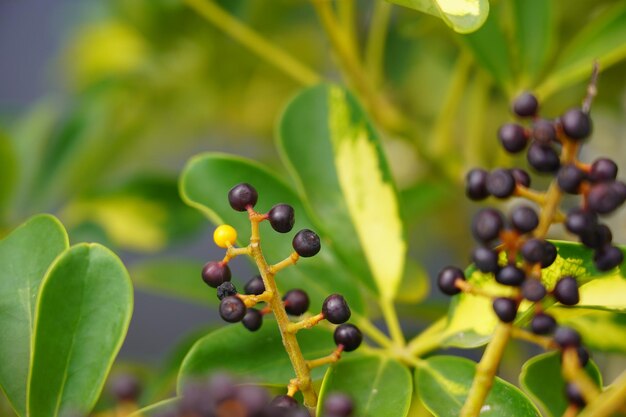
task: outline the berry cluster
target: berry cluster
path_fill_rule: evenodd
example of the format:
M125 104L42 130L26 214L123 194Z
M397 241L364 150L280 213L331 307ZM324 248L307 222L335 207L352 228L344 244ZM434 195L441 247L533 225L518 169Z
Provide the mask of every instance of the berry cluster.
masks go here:
M212 417L311 417L309 411L300 405L290 396L282 395L271 399L267 390L258 386L249 384L238 384L230 376L223 374L215 374L205 381L197 381L189 383L184 387L180 400L174 408L157 415L159 417L181 417L185 416ZM327 397L322 415L324 417L351 417L353 408L352 400L345 395L335 394Z
M588 165L580 161L577 156L583 140L591 134L592 124L589 114L589 108L592 96L588 97L581 108L572 109L553 121L540 117L538 100L527 92L516 99L512 111L520 118L531 121L527 126L515 123L504 124L498 131L499 139L506 152L517 153L527 150L527 160L531 168L539 174L550 174L554 176L551 187L544 193L531 189L531 176L523 169L496 169L490 172L480 169L473 169L466 175L466 195L473 200L483 200L491 196L500 199L521 197L539 206L539 211L531 204L516 205L507 216L495 208L484 208L475 215L472 224L472 234L478 244L471 254L472 263L481 272L492 275L498 283L512 288L511 296L504 297L490 294L468 282L462 269L451 266L444 268L438 275L438 286L447 296L464 292L492 298L494 312L503 323L515 322L520 303L525 299L534 303L530 329L536 335L554 335L549 343L563 352L571 348L577 351L579 366L584 366L590 356L582 346L580 335L571 328L557 326L555 318L545 312L543 300L549 297L566 306L576 305L580 298L576 277L567 275L559 278L553 288L546 288L542 279L542 270L553 264L557 257L557 248L545 238L549 228L554 223L563 223L568 231L576 235L584 245L595 251L594 262L598 270L607 271L619 266L623 260L623 252L613 244L611 230L598 219L613 212L626 201L626 184L616 180L618 166L612 161L603 157ZM559 210L564 194L581 195L580 204L565 214ZM580 407L584 404L577 386L569 383L566 394L572 405Z
M247 212L252 226L252 233L249 245L243 248L235 247L237 231L229 225L221 225L214 231L214 240L217 245L227 250L225 257L220 261L212 261L205 264L202 270L202 279L208 285L217 289L217 296L220 300L219 313L223 320L230 323L241 322L246 329L253 331L260 329L265 315L274 314L284 341L290 339L285 345L287 349L296 348L298 352L289 352L296 374L303 373L290 383L288 396L282 396L293 400L292 396L298 390L311 395L306 405L315 406L316 396L310 385L309 369L317 366L321 366L338 360L343 352L349 352L358 348L362 341L362 334L356 326L346 323L351 315L350 309L342 294L332 294L324 300L321 312L315 315L308 314L297 321L289 321L288 316L304 316L309 309L310 303L308 294L303 289L293 289L280 296L274 278L279 271L297 263L299 259L315 256L321 249L320 237L310 229L302 229L295 234L292 241L293 252L285 260L273 265L268 265L261 250L259 231L259 223L267 220L275 231L282 233L290 233L295 223L294 208L286 204L277 204L266 213L258 213L254 209L258 199L258 194L254 187L246 183L235 185L228 193L228 201L234 210ZM310 328L323 320L338 325L334 331L334 339L338 349L326 358L308 361L304 364L293 363L303 358L294 335L300 330ZM255 262L261 275L253 276L243 287L244 293L240 294L231 280L231 272L228 265L231 259L240 255L249 255ZM260 308L253 308L261 304L265 304Z

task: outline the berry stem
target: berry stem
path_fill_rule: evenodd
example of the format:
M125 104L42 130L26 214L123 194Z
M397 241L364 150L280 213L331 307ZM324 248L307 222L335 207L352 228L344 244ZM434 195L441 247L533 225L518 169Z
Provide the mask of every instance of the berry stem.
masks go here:
M312 408L317 405L317 395L313 387L309 368L304 358L295 334L289 331L289 327L291 323L285 310L284 305L277 288L274 277L260 247L259 223L264 219L249 209L249 216L251 224L250 255L254 260L259 271L267 292L271 293L271 298L267 301L269 306L274 314L283 340L283 344L292 364L296 376L298 389L302 392L305 406Z
M455 286L465 293L474 295L478 296L482 296L491 299L499 296L481 288L476 287L470 283L465 280L457 279L455 282Z
M339 345L332 353L324 357L312 360L307 361L307 366L311 369L333 363L337 362L341 357L343 350L343 345Z
M223 9L213 0L183 0L187 5L208 21L253 52L291 77L296 81L304 85L313 85L319 83L323 78L314 71L274 44L249 27L233 17Z
M556 348L557 346L553 339L545 336L540 336L526 330L516 327L512 328L511 336L516 339L522 340L533 343L547 350Z
M300 257L295 251L290 255L290 256L283 260L273 265L269 266L269 272L273 275L285 268L296 264Z
M302 320L294 323L294 322L289 323L288 328L287 326L287 331L294 334L303 329L308 329L316 325L324 319L324 315L320 313L316 315Z
M488 345L483 356L476 369L476 374L466 401L461 411L460 417L474 417L478 416L486 398L493 384L493 381L502 358L505 348L511 336L512 330L512 324L508 323L499 323L496 328L492 339Z
M247 307L253 307L257 304L261 302L268 302L272 299L274 295L272 291L265 291L261 294L257 295L251 295L237 294L237 297L241 299Z
M590 403L588 405L580 415L580 417L609 417L619 410L623 411L626 406L626 372L623 372L609 388L603 392Z
M598 388L588 375L584 369L580 366L580 362L577 350L574 348L568 348L563 351L562 358L562 372L563 376L568 382L572 382L576 384L587 403L591 403L593 401L599 396L599 392Z

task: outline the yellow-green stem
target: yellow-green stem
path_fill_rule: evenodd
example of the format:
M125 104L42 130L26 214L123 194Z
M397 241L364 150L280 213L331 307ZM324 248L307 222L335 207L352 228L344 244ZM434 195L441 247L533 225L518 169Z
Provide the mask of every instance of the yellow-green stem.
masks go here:
M443 317L438 320L412 339L407 346L407 350L413 355L419 357L440 347L444 336L444 331L447 325L447 318Z
M342 0L337 2L337 12L339 20L349 40L351 47L354 51L358 51L357 22L356 0Z
M352 320L360 329L364 334L375 342L381 347L386 348L390 348L392 345L392 341L381 331L366 318L362 316L353 316Z
M221 30L239 42L253 52L290 76L296 81L304 85L312 85L320 82L321 78L317 73L299 61L283 50L279 48L259 34L233 17L212 0L183 0L186 4Z
M286 312L273 275L269 270L269 266L263 255L260 244L259 231L259 220L254 218L254 215L250 215L251 220L252 230L250 245L250 253L255 262L263 280L266 290L272 291L272 296L268 303L275 317L283 340L283 344L292 364L297 380L297 387L302 392L305 406L312 408L317 405L317 395L313 387L309 368L304 358L295 335L288 330L291 323Z
M623 410L626 405L626 372L623 372L611 386L607 390L602 393L585 408L579 417L610 417L619 410Z
M474 417L478 416L486 398L490 391L499 365L501 361L505 348L511 336L512 324L506 323L499 323L495 331L492 339L488 345L480 362L477 366L476 373L466 402L461 411L460 417Z

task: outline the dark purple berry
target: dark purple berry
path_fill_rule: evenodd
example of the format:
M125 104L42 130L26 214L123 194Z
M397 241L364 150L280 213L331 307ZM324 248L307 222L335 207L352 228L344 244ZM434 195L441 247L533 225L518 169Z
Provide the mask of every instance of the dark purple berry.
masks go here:
M311 417L311 416L310 412L304 407L300 407L299 405L299 407L292 409L287 410L286 414L278 416L271 416L274 417Z
M314 232L308 229L303 229L298 232L293 239L292 245L297 254L302 257L311 257L315 255L320 251L321 247L320 239L318 235Z
M622 187L616 182L601 182L593 185L591 188L587 197L587 201L590 209L599 214L609 214L623 204L626 199L626 195L624 195L621 189Z
M558 252L555 246L551 242L545 241L544 244L544 256L541 262L541 267L546 268L553 264L557 257Z
M523 297L532 302L537 302L542 300L546 296L547 292L545 287L539 280L535 279L528 279L521 285L522 293Z
M326 396L323 407L324 413L324 417L349 417L353 415L354 409L354 405L352 399L348 396L344 394L340 393L333 393Z
M532 167L537 171L541 173L553 173L557 172L560 166L560 159L558 153L551 146L538 143L534 143L528 148L527 159L531 167Z
M603 224L599 224L592 230L588 232L584 233L580 235L581 242L586 246L590 248L599 249L610 244L612 241L612 233L608 226Z
M622 263L624 259L624 255L622 251L617 247L608 245L597 251L594 256L594 263L597 269L601 271L608 271L618 266Z
M456 282L458 279L465 280L465 276L462 270L458 268L452 266L448 266L440 271L438 275L438 286L441 291L445 294L449 295L453 295L458 294L461 290L456 286Z
M579 333L575 330L571 328L567 327L558 327L555 333L554 338L555 342L562 348L573 347L578 348L581 344L581 337Z
M263 321L263 316L259 310L253 308L249 308L246 313L242 320L242 323L245 328L251 331L256 331L261 328Z
M294 289L287 292L283 297L284 304L286 312L290 315L299 316L303 314L308 310L310 303L309 297L305 291L298 289Z
M526 92L518 96L513 103L512 109L515 114L520 117L531 117L536 115L539 107L538 99L531 93Z
M128 401L136 402L141 392L141 386L139 380L135 376L128 374L121 374L112 379L110 386L111 392L118 402L130 402Z
M557 182L560 189L567 193L572 194L578 194L580 186L586 176L584 172L574 165L570 164L568 165L562 166L559 170L557 177Z
M245 183L240 183L231 189L228 194L228 199L229 203L234 210L241 211L246 211L248 207L254 207L258 199L258 194L255 188L249 184Z
M537 227L539 223L539 219L537 214L535 210L528 206L518 206L512 210L511 215L511 222L514 228L518 230L521 233L527 233L533 231Z
M528 140L527 134L522 126L510 123L501 126L498 132L498 136L505 150L511 153L517 153L522 151L526 147Z
M493 307L494 311L500 320L505 323L510 323L514 321L517 313L517 304L514 299L500 297L502 298L496 298L493 302Z
M534 238L526 240L522 246L520 251L523 258L529 263L534 264L542 262L544 258L546 245L544 240Z
M567 306L571 306L576 305L580 301L580 297L578 294L578 284L575 278L571 276L565 276L558 281L554 287L552 293L558 302L562 304Z
M501 212L495 209L489 208L480 210L474 217L472 224L472 232L475 239L484 243L488 243L498 237L504 226L504 218Z
M221 300L219 308L219 313L223 320L230 323L240 322L244 317L246 313L246 308L242 300L235 296L229 296Z
M489 193L486 188L486 182L488 174L486 170L480 169L472 169L467 173L466 178L466 187L465 191L468 198L475 201L482 200L488 197Z
M541 335L551 334L555 329L557 325L556 320L551 316L547 314L543 313L537 313L533 318L531 322L531 328L533 333Z
M515 180L516 184L527 188L530 187L531 182L531 178L529 174L525 171L521 169L517 168L512 168L510 171L513 176Z
M611 181L616 179L618 168L615 162L610 159L606 158L600 158L595 160L591 166L591 170L589 174L589 179L593 182L598 182Z
M475 248L472 254L472 261L476 266L479 270L485 273L493 273L497 272L499 268L498 263L498 252L492 249L481 246Z
M579 361L581 367L585 367L589 361L590 357L589 352L582 346L580 346L577 350Z
M575 383L570 382L566 384L565 390L565 394L569 403L581 408L585 407L586 403L581 391Z
M321 309L325 319L334 324L341 324L346 322L351 316L351 312L346 301L342 295L336 294L332 294L326 298Z
M268 213L268 219L272 228L276 231L280 233L286 233L292 230L295 220L294 209L290 205L284 204L278 204L273 206Z
M497 169L488 174L486 186L488 192L495 197L501 199L510 197L515 190L516 183L514 178L510 171L505 169Z
M362 341L362 334L360 330L355 326L351 324L341 324L335 329L334 334L334 340L337 345L343 345L343 350L347 352L353 351L359 347Z
M501 284L511 286L519 286L523 283L525 279L525 275L524 271L517 267L513 265L507 265L499 270L496 275L496 281Z
M260 295L265 291L265 287L262 279L260 275L256 275L247 282L244 287L245 294L252 295Z
M298 407L298 403L293 397L286 395L281 395L276 397L272 400L270 404L272 407L281 408L294 408Z
M217 289L217 296L219 300L221 300L226 297L229 296L233 296L237 294L237 292L236 288L232 283L227 281L219 285Z
M560 119L563 131L569 138L577 140L583 139L588 137L592 130L592 124L591 119L588 114L584 112L579 108L575 108L566 112Z
M230 269L227 264L220 262L216 261L212 261L205 264L202 270L202 278L206 284L216 289L220 285L225 282L230 281L231 277L231 273Z
M533 125L532 135L535 140L539 143L546 145L550 144L551 142L555 141L556 137L556 129L554 123L548 120L541 119L536 121Z
M217 373L212 375L203 387L204 395L209 394L213 404L218 404L227 400L233 399L236 396L237 390L236 384L229 374L222 373ZM210 402L206 401L206 396L203 402L205 406L211 406Z
M583 210L580 208L574 208L568 212L565 223L567 230L574 234L579 235L592 232L596 228L597 224L597 217L594 213L587 211Z

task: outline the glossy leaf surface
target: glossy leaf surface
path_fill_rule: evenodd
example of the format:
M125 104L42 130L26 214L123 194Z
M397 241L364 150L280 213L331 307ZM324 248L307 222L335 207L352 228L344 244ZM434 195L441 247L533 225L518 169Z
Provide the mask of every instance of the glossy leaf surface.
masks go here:
M0 242L0 317L0 324L3 336L0 340L0 380L2 388L18 415L26 416L26 397L32 337L34 324L35 308L41 282L47 270L52 263L68 246L68 237L63 227L56 218L48 215L39 215L30 219Z
M52 265L42 283L35 316L35 327L29 384L27 397L29 417L51 417L64 416L72 412L87 414L95 404L103 387L108 373L125 337L132 313L133 299L132 285L127 272L120 260L111 251L97 244L79 244L65 251Z
M354 414L363 417L371 417L386 416L403 417L407 415L410 406L412 395L412 382L410 372L405 366L393 359L380 356L364 356L354 359L344 358L329 369L324 379L320 394L320 404L317 416L322 417L323 404L326 396L335 392L339 392L349 395L353 400L356 408Z
M415 378L421 400L435 417L458 417L466 399L476 371L476 363L470 360L458 357L446 356L435 356L428 359L417 368ZM516 387L496 376L492 389L486 399L480 415L486 417L540 417L539 412L529 399Z

